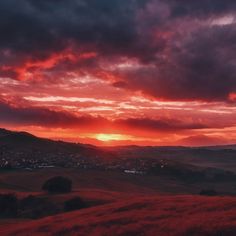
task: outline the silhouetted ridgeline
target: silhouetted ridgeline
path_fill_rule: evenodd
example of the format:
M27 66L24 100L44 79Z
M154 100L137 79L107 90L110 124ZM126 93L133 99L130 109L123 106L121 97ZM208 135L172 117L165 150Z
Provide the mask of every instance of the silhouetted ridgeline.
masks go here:
M140 147L134 146L105 148L101 148L90 145L68 143L60 141L54 141L47 139L38 138L28 133L22 132L14 132L3 129L0 129L0 167L2 170L17 169L27 169L31 170L41 168L66 167L115 171L124 172L128 174L140 174L151 175L168 176L190 182L199 181L207 181L211 182L218 181L235 181L236 177L234 173L236 172L236 151L235 146L226 146L194 148L180 147Z

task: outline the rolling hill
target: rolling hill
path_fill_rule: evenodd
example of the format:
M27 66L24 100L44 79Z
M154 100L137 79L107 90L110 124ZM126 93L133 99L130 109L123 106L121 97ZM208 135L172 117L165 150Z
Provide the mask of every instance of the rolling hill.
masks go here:
M192 147L143 147L135 146L113 147L107 148L77 143L70 143L59 141L55 141L37 137L25 132L15 132L3 129L0 129L0 167L28 168L32 169L46 167L73 167L85 169L100 169L105 170L110 169L118 171L131 170L136 170L147 173L157 173L151 170L153 166L161 166L166 163L164 171L171 168L178 169L178 172L183 170L187 173L192 174L192 172L212 172L221 173L232 172L236 173L236 151L233 145L228 146L206 147L190 148Z
M74 235L85 236L89 235L98 236L106 236L110 235L123 236L198 236L236 236L236 221L235 217L236 207L236 199L227 197L222 198L218 197L209 198L207 197L189 196L173 196L137 197L122 199L112 203L93 207L70 213L61 214L56 216L48 217L37 221L21 222L12 224L10 223L4 227L0 227L0 234L6 236L28 236L32 235L37 236L76 236Z
M24 132L15 132L3 129L0 129L0 161L2 161L2 165L4 165L4 162L10 163L14 167L26 167L33 168L39 166L55 166L53 165L64 167L72 166L76 166L80 161L80 163L93 165L98 162L110 157L111 153L95 146L77 143L69 143L61 141L54 141L49 139L41 138L35 136L31 134Z
M15 168L1 170L0 181L0 193L13 193L22 198L32 195L37 196L42 201L48 201L59 208L51 215L46 212L38 216L43 218L35 220L30 218L0 219L0 235L7 236L97 236L202 236L236 236L236 204L235 174L227 170L236 171L236 163L234 146L194 148L182 147L139 147L135 146L123 147L102 148L89 145L75 144L39 138L24 132L14 132L0 129L0 163L12 162ZM40 191L45 180L59 174L69 178L73 181L73 192L66 195L48 195ZM87 208L63 214L63 205L66 200L70 200L73 196L78 196L90 204ZM153 167L146 174L127 174L123 169L143 168L147 165ZM211 197L199 196L200 190L209 188L217 191L218 196ZM190 179L197 174L197 178L190 182ZM46 167L53 164L53 168ZM222 181L222 174L226 179ZM35 167L43 166L43 168L32 168ZM208 178L202 178L202 174Z

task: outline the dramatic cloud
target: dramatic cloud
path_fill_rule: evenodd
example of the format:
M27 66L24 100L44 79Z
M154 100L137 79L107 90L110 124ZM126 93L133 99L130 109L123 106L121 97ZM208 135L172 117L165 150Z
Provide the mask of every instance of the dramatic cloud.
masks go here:
M92 125L95 123L102 123L102 119L89 117L77 117L69 113L52 111L47 109L41 108L36 108L32 107L22 108L12 106L3 102L0 102L0 122L4 124L28 125L42 126L55 127L80 127Z
M136 0L128 1L114 0L110 1L106 0L99 1L91 0L86 1L80 0L58 1L40 1L24 0L20 4L14 0L0 2L0 32L1 36L0 43L1 66L0 71L1 77L10 77L15 79L42 78L65 76L72 72L90 74L100 77L104 77L102 71L110 74L109 78L116 78L115 84L121 80L128 85L123 87L135 90L139 90L158 98L176 100L229 100L229 94L236 92L236 85L235 81L236 71L234 52L236 35L234 17L236 5L233 1L187 1L181 2L174 0L165 1L157 0ZM138 59L139 68L115 68L122 58L129 60ZM113 70L107 70L112 62Z
M205 100L210 101L217 100L221 100L225 101L230 100L230 94L236 92L236 61L234 53L236 46L235 42L236 36L235 24L223 27L210 27L212 28L201 27L186 38L185 37L178 39L179 45L169 45L170 52L168 56L165 60L155 61L156 65L140 65L140 67L135 69L134 68L122 69L117 72L123 80L123 83L119 82L114 85L142 91L145 93L161 99L182 100Z
M113 130L117 129L119 130L125 128L136 130L145 130L149 131L152 130L162 132L176 131L180 130L199 129L207 128L206 126L201 124L187 123L183 121L172 119L173 120L163 119L155 120L146 118L144 119L133 118L125 119L109 120L105 118L100 117L82 116L76 116L70 113L55 111L39 107L16 107L6 103L3 100L0 104L0 123L10 124L27 125L58 127L62 128L65 127L70 127L74 128L83 127L91 128L97 125L97 130L102 131L106 126Z
M236 9L236 5L235 1L231 0L227 0L223 1L219 0L201 0L197 1L191 0L182 0L181 3L177 0L163 0L164 2L168 2L170 5L172 9L172 15L175 16L192 16L196 17L196 16L200 17L205 16L203 17L213 14L223 14L228 11L232 11Z
M0 121L18 124L57 127L83 127L91 125L94 131L99 124L107 132L125 132L126 128L136 136L138 130L146 133L161 132L171 133L176 140L189 136L194 137L201 135L209 136L210 129L220 128L223 133L225 127L234 129L233 119L236 115L234 104L236 100L236 2L232 0L125 0L21 0L1 0L0 8L0 98L7 102L0 103ZM211 135L217 136L220 132L211 130ZM205 134L199 134L197 130L204 130Z
M200 129L207 128L207 126L200 124L189 123L178 120L173 119L159 120L148 119L146 118L141 119L129 118L130 119L116 121L117 124L123 125L130 128L137 129L153 131L162 131L169 132L174 131L183 130Z

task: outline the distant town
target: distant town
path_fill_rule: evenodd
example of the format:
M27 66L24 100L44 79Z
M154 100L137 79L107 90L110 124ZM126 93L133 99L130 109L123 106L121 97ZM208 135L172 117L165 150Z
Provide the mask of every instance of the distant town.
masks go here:
M121 147L106 149L89 145L68 143L39 138L27 133L18 132L14 132L2 129L0 132L0 170L25 170L32 171L45 168L76 168L82 170L90 170L113 171L121 172L128 175L155 175L164 176L181 179L185 181L232 181L236 180L235 168L234 163L236 151L234 146L217 148L201 148L195 149L180 147L137 147L133 146L127 147ZM222 161L224 165L222 169Z

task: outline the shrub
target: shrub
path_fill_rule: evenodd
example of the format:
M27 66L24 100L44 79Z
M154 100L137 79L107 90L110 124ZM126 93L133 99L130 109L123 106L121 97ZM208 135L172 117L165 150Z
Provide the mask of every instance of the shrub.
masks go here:
M0 217L5 218L12 218L17 217L18 213L18 202L17 197L13 194L0 194Z
M209 189L204 189L206 190L201 190L199 194L201 195L210 196L217 196L218 194L215 190Z
M20 207L26 208L24 207L30 207L34 205L35 205L36 201L37 198L35 196L31 195L28 196L24 198L20 201Z
M47 199L41 198L42 197L37 197L30 195L25 198L21 200L19 205L20 207L20 216L24 218L30 218L35 219L43 217L49 215L53 215L59 212L59 211L56 206L52 202Z
M71 192L72 188L72 181L69 179L61 176L57 176L47 180L43 185L42 188L43 190L53 194L60 193L66 193Z
M67 211L72 211L81 209L87 207L87 205L80 197L76 197L74 198L73 198L69 200L64 202L64 210Z

